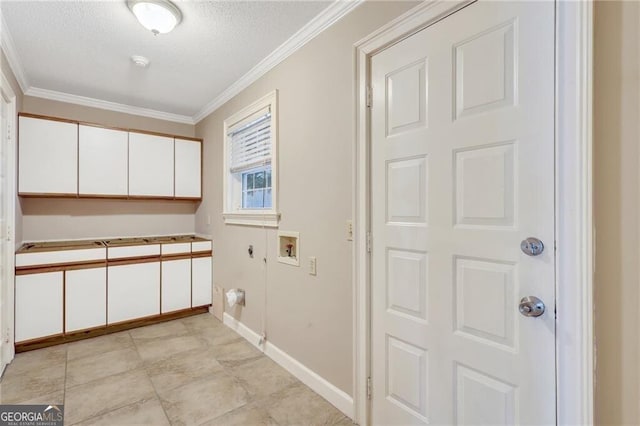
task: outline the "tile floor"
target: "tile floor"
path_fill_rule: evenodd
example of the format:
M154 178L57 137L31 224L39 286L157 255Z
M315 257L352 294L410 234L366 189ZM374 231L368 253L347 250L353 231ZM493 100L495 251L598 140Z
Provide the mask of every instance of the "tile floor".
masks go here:
M240 336L207 313L195 316L72 343L19 354L7 368L0 384L0 403L39 404L65 404L65 425L296 425L352 425L351 421L330 404L264 355Z

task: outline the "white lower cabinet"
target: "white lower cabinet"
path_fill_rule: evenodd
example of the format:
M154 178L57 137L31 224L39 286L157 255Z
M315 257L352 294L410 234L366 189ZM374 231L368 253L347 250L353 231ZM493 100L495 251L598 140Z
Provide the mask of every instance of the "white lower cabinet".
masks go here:
M212 296L212 257L192 258L192 307L197 307L211 304Z
M159 262L141 263L108 267L108 311L107 320L109 324L160 314L160 262Z
M191 308L191 259L181 259L179 260L162 261L162 268L161 283L162 301L161 312L164 313Z
M98 267L98 268L74 270L69 270L65 272L65 305L66 312L65 319L65 332L67 333L106 325L106 267Z
M63 271L55 272L40 273L16 276L15 287L15 341L20 342L32 339L59 334L63 333Z

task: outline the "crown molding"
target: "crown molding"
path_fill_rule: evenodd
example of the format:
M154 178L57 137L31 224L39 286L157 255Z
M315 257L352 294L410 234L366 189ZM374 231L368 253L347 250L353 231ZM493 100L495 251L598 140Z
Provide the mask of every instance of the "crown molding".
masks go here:
M277 48L270 54L200 110L197 114L193 116L193 120L196 124L213 112L261 77L322 32L331 26L361 4L365 0L335 0L329 6Z
M191 125L195 124L193 117L171 113L113 102L87 97L34 87L30 87L24 94L29 96L63 102L107 110L141 116L151 118Z
M23 67L15 48L14 42L4 18L0 9L0 46L5 55L11 69L23 93L27 91L29 87L29 83Z

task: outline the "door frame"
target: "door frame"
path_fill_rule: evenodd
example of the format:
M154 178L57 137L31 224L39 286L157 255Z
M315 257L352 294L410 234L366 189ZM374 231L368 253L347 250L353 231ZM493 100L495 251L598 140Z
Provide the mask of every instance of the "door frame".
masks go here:
M17 136L17 97L4 72L0 70L0 96L6 100L8 105L7 117L9 129L9 143L2 149L6 149L6 185L7 191L2 191L3 202L7 209L7 235L0 235L1 239L6 239L8 249L3 259L0 259L5 265L4 276L0 277L0 303L5 296L8 302L4 305L9 308L4 312L0 311L0 338L2 342L0 354L0 376L4 371L5 366L13 360L15 354L14 341L14 293L15 271L15 226L16 204L16 178L17 156L16 146ZM0 138L0 143L4 143L5 138Z
M555 160L556 306L556 402L556 420L557 424L593 424L594 364L593 312L593 269L594 241L593 237L592 110L593 44L593 1L575 2L568 0L556 0L555 131ZM369 97L370 57L478 0L435 0L424 2L355 43L355 142L353 148L353 169L352 182L355 197L352 206L355 224L353 254L353 378L354 422L366 426L370 421L370 406L368 391L371 363L371 290L371 259L369 250L371 243L371 165Z

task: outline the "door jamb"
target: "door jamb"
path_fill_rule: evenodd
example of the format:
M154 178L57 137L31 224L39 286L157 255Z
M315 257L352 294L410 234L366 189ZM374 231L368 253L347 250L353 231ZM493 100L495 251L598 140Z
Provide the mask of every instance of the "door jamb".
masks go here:
M16 190L17 144L17 100L16 95L4 72L0 70L0 96L5 98L8 102L7 116L9 128L9 143L7 144L6 161L7 170L6 175L6 193L2 194L7 207L7 216L6 221L9 235L0 235L0 238L7 238L8 249L4 259L0 259L5 264L5 276L1 277L0 299L3 295L7 299L3 304L8 308L6 312L0 312L2 328L0 332L0 338L3 342L0 358L0 375L2 375L5 366L11 362L15 356L14 339L14 303L15 259L14 255L15 237Z
M592 134L593 18L593 1L573 2L569 0L556 0L556 88L555 93L556 117L556 253L557 259L556 282L556 400L563 402L557 405L556 424L593 424L594 365L593 312L593 259ZM353 368L354 422L364 425L370 424L370 405L367 391L370 374L370 254L368 250L371 227L370 218L370 146L368 96L371 56L410 36L477 0L437 0L424 2L354 44L355 91L355 141L353 149L353 185L355 197L352 206L355 224L353 255L353 325L354 329Z

